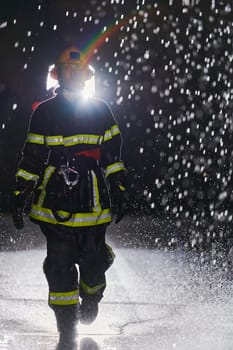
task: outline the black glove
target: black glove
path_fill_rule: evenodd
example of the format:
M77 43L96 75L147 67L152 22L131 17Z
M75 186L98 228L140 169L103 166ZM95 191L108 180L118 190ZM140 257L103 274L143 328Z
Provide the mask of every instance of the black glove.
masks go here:
M33 189L35 185L35 182L30 180L24 180L26 179L20 177L16 177L16 182L15 187L16 189L13 194L12 205L12 217L15 228L21 230L24 226L24 222L23 218L25 203L27 203L26 208L28 205L28 199L32 193Z
M126 174L122 172L120 172L116 174L112 174L109 178L109 190L111 202L112 210L113 214L116 214L115 222L116 224L120 222L125 214L127 213L127 211L129 204L129 194L126 189L125 182Z
M126 213L128 208L129 196L129 195L124 186L120 185L117 186L119 187L116 186L113 191L110 191L110 195L112 203L112 209L114 214L116 214L115 222L116 224L120 222Z
M15 191L13 195L12 208L12 217L14 225L16 228L16 229L20 230L24 227L24 223L23 216L24 208L26 200L26 197L25 192Z

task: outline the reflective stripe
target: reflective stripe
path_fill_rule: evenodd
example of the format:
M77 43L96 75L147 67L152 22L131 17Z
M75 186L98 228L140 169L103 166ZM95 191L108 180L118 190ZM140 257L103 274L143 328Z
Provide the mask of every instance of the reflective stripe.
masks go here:
M91 170L92 181L93 187L93 194L94 206L93 211L98 212L102 211L101 210L100 199L99 195L99 191L98 187L97 178L93 170Z
M57 221L52 213L51 209L45 208L43 208L38 205L33 204L30 213L30 217L40 221L46 222L54 224L60 224L71 227L87 226L91 226L104 223L111 222L112 217L111 215L111 211L110 209L106 209L98 213L94 212L86 213L79 213L73 214L71 218L67 221L62 223ZM64 211L60 211L62 210L58 211L59 216L64 217L68 217L69 213Z
M79 134L81 135L74 135L69 137L65 137L64 140L64 142L65 146L69 146L79 144L100 144L102 141L103 137L99 135Z
M62 145L67 146L71 146L79 144L95 144L93 145L101 144L103 140L103 136L99 135L85 134L76 134L78 135L73 135L68 137L64 137L60 135L54 136L49 136L45 137L47 145L52 146L57 146Z
M39 144L44 144L44 135L37 134L31 133L30 132L27 136L26 142L34 143Z
M56 168L52 166L48 166L45 171L42 183L38 189L42 190L38 200L38 205L41 206L43 205L46 194L46 190L45 190L49 180L54 172Z
M79 302L79 293L78 289L70 292L50 292L49 295L49 304L58 305L67 305L78 304Z
M64 145L64 143L63 136L59 135L55 136L46 136L45 141L46 139L46 143L48 146L59 145Z
M104 142L109 140L113 138L112 137L117 135L121 133L120 132L118 125L113 125L111 129L105 131L104 138Z
M106 286L106 283L103 283L99 285L97 285L93 287L89 287L86 283L81 280L80 281L80 286L84 292L84 293L89 294L95 294L104 287Z
M123 170L127 170L126 169L124 166L123 162L117 162L115 163L114 163L106 167L105 174L106 177L113 173Z
M37 181L39 178L39 176L35 174L25 171L27 170L22 169L18 169L18 172L17 170L16 176L18 176L24 178L26 180L30 180Z

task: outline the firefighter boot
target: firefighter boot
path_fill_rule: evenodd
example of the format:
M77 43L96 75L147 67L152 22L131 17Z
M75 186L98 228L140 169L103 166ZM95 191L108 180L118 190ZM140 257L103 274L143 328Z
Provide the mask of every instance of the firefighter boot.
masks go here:
M78 320L78 312L76 307L66 306L61 307L55 310L55 314L57 323L57 327L59 334L59 342L57 346L56 350L77 350L77 328L76 328Z
M98 303L97 301L90 298L84 298L82 301L80 308L80 322L84 324L91 324L96 319L98 312Z

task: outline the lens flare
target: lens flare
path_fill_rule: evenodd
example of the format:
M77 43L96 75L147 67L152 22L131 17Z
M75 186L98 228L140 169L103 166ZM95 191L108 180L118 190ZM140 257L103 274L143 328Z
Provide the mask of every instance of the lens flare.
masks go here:
M81 95L86 98L91 98L89 97L95 96L95 79L94 72L95 72L94 68L90 65L89 64L89 68L93 73L93 74L91 78L85 82L85 85L82 91L81 90ZM60 86L57 80L53 78L52 77L50 73L54 67L54 65L49 66L49 67L46 84L46 89L48 90L52 88L54 89Z

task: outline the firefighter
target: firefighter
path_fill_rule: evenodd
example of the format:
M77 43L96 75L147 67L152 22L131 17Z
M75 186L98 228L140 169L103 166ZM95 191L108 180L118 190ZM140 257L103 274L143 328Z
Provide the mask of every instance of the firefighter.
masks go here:
M29 129L16 175L16 186L14 194L13 221L17 229L23 229L23 210L27 197L33 192L33 201L30 212L30 220L39 225L47 240L47 254L42 268L48 281L49 291L48 303L55 313L60 338L57 349L76 348L76 326L78 321L88 325L95 320L98 312L98 304L102 298L106 285L105 273L114 261L114 254L110 246L105 243L106 226L112 221L112 207L116 214L115 223L119 222L123 216L127 205L128 195L125 186L126 169L121 159L121 136L119 128L108 105L102 100L95 98L84 98L82 94L86 81L92 77L94 72L78 48L70 47L60 54L51 73L59 81L59 87L53 97L40 104L32 113Z

